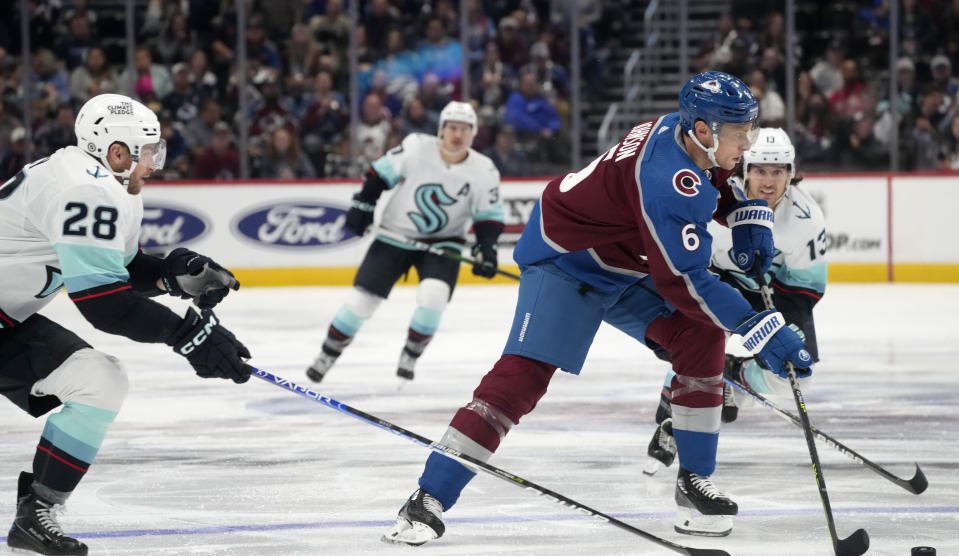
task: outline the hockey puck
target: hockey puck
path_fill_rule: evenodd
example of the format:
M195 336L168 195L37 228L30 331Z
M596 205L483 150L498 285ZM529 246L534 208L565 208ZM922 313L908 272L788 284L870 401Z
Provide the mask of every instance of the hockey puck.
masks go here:
M911 548L911 556L936 556L936 549L932 547L926 546L917 546Z

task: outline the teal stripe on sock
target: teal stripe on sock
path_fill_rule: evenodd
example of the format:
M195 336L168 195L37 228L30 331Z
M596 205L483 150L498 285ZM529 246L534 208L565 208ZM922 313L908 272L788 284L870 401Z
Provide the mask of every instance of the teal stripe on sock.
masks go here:
M335 328L344 334L351 337L355 336L358 331L361 327L365 320L351 312L348 307L344 305L338 310L333 319L332 324Z
M430 336L434 335L438 327L443 312L423 307L417 307L413 315L410 325L411 329L418 333L426 336Z
M106 435L107 430L116 417L117 412L107 410L83 404L71 402L65 402L62 410L49 417L41 435L58 448L73 456L87 463L92 463Z

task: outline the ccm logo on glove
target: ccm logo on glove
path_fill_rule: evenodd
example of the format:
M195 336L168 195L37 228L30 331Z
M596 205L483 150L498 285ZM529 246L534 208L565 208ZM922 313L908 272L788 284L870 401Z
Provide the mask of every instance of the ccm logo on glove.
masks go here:
M211 314L208 320L202 329L197 332L194 337L179 347L178 352L183 355L187 355L194 351L194 349L204 343L209 337L213 329L218 323L215 316Z

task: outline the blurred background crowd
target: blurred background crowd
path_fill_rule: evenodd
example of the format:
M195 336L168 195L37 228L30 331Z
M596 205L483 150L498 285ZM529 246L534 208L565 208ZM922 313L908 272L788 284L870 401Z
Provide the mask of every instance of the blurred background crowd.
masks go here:
M158 112L169 150L165 179L238 179L243 156L251 178L282 179L360 176L368 164L411 132L435 133L439 112L448 100L468 99L478 110L480 125L473 147L492 158L504 176L553 175L573 170L570 145L581 139L571 130L573 75L579 73L580 114L602 113L621 81L622 49L643 40L623 12L642 13L644 2L632 0L246 0L246 76L237 76L237 3L231 0L134 0L135 46L131 65L127 63L126 0L20 0L0 3L0 181L9 178L24 165L27 140L34 159L72 143L75 112L91 95L116 91L139 99ZM890 74L888 1L806 2L795 0L799 41L791 46L798 62L793 138L804 170L888 171L890 128L897 126L900 170L959 170L959 0L900 0L896 30L901 55ZM785 125L785 40L783 11L775 11L776 2L709 0L722 8L693 54L691 70L719 69L741 77L760 99L762 125ZM355 87L359 122L351 127L350 1L357 1ZM21 3L28 13L30 88L24 88ZM578 26L578 56L571 56L571 6ZM886 82L896 78L899 98L889 99ZM586 161L596 155L596 142L582 145ZM241 129L248 138L245 153L238 150ZM29 111L31 138L23 124L25 106ZM597 122L585 116L584 136ZM466 6L464 35L460 5ZM248 109L241 111L241 89Z

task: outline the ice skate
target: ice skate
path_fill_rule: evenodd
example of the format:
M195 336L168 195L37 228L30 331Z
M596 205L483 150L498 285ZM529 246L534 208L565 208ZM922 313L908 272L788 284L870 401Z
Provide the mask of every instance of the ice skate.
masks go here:
M15 518L8 535L7 544L10 548L25 550L45 555L84 556L88 553L87 546L78 540L65 535L57 520L57 513L62 510L62 506L46 502L35 495L30 489L33 474L21 473L18 488L18 504Z
M306 373L307 377L314 382L321 382L326 374L332 366L336 360L338 356L331 355L322 350L311 366L307 368Z
M675 492L675 500L678 506L677 517L674 523L674 530L682 534L705 536L726 536L732 531L732 516L738 513L738 505L713 485L709 477L696 474L680 467Z
M431 540L441 537L445 531L445 527L442 521L443 508L440 502L419 488L410 497L398 513L396 522L390 531L380 538L384 542L416 546L421 545Z
M418 357L411 355L405 347L401 352L396 373L401 380L401 385L403 381L410 381L414 379L414 368Z
M677 452L677 448L673 432L671 418L666 418L663 422L658 425L648 446L647 453L649 457L648 461L642 473L650 476L654 475L660 470L670 466L674 460Z

